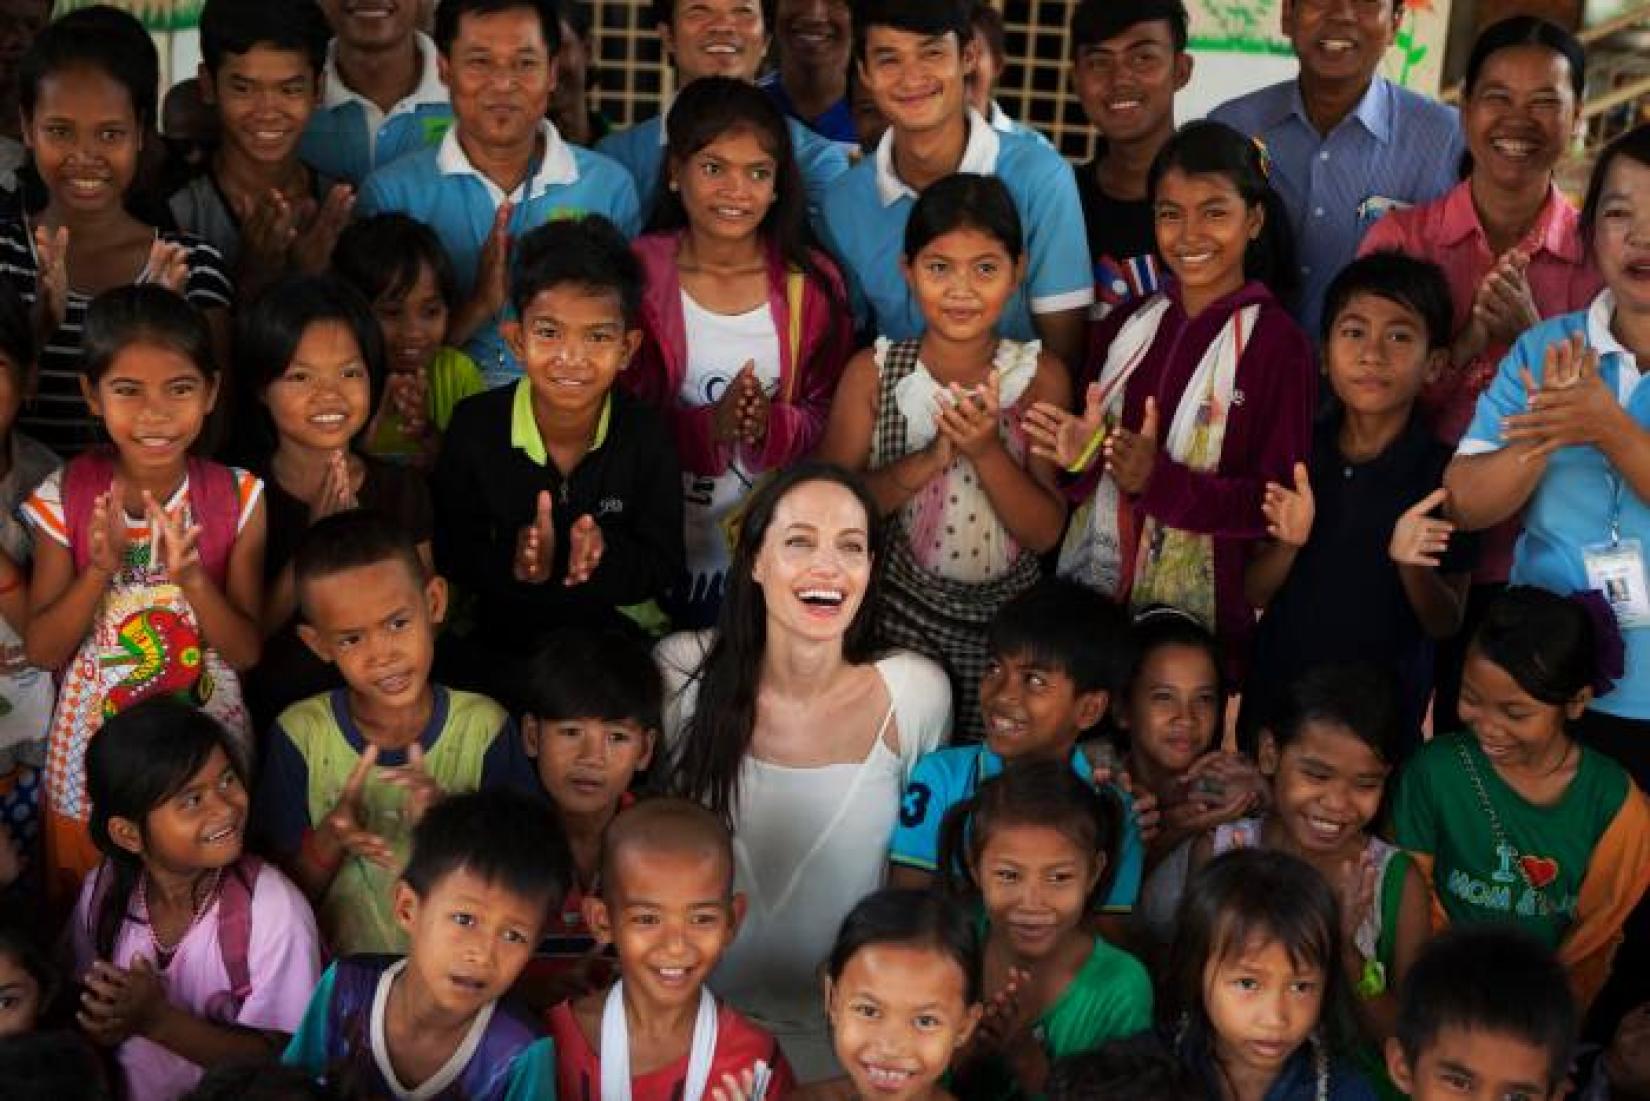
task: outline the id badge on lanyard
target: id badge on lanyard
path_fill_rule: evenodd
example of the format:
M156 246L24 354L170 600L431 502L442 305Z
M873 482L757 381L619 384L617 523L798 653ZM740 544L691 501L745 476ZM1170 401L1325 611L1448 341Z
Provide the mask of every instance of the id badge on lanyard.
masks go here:
M1621 539L1620 518L1623 483L1618 475L1610 475L1612 498L1609 542L1584 546L1583 559L1589 586L1602 594L1610 605L1622 630L1650 626L1650 578L1647 574L1643 543L1637 538Z

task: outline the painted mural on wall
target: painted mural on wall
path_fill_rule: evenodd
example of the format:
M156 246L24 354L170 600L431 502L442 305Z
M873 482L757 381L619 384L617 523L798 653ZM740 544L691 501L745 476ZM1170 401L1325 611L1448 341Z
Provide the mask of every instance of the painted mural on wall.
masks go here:
M1241 93L1290 77L1295 69L1291 48L1281 31L1282 0L1187 0L1191 19L1191 50L1197 57L1197 73L1181 115L1188 118ZM1436 94L1440 87L1451 0L1404 0L1404 18L1397 39L1385 60L1382 71L1388 79L1426 94Z

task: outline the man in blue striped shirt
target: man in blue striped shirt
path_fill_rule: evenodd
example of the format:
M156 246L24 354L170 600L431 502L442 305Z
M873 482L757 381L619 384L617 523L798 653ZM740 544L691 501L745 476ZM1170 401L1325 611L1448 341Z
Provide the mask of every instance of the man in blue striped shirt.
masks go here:
M1394 41L1402 16L1402 0L1283 0L1282 29L1291 40L1300 65L1298 78L1253 92L1217 108L1209 116L1263 142L1272 162L1270 181L1289 211L1297 249L1302 291L1293 311L1307 332L1317 334L1324 290L1339 270L1353 259L1364 232L1389 209L1432 201L1456 183L1463 144L1455 109L1392 84L1376 74L1383 55Z

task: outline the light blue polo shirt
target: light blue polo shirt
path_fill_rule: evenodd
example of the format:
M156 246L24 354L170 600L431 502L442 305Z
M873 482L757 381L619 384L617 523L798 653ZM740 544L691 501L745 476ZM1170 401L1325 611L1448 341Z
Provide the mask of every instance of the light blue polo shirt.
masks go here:
M387 211L402 212L428 225L438 235L454 266L462 297L473 291L480 255L499 205L507 198L501 190L475 168L463 150L455 128L437 145L374 172L363 186L357 208L362 217ZM612 221L629 238L638 233L639 221L634 187L626 170L608 158L563 141L552 124L545 120L539 125L545 148L536 170L509 198L516 206L509 225L512 241L553 218L600 214ZM521 377L520 369L499 335L496 318L464 347L480 368L489 389Z
M1208 116L1264 143L1272 161L1270 182L1289 213L1299 267L1301 293L1294 314L1315 342L1318 338L1323 297L1332 279L1354 256L1365 231L1389 209L1429 202L1448 192L1459 181L1458 168L1464 147L1456 109L1393 84L1377 75L1355 109L1325 137L1310 122L1295 79L1263 88L1217 107Z
M920 757L905 788L890 851L890 862L932 872L939 870L940 828L949 809L973 796L981 783L1003 772L1004 760L983 744L943 748ZM1120 788L1110 787L1122 805L1122 829L1115 873L1100 910L1107 913L1130 913L1138 897L1143 873L1144 851L1134 816L1132 799ZM1092 786L1092 770L1080 750L1073 750L1072 766L1077 775Z
M658 190L668 137L664 124L667 111L627 129L610 134L597 143L597 151L619 162L630 172L637 192L644 223L650 219ZM794 119L786 118L787 126L806 192L810 219L816 221L829 185L849 169L848 157L843 148Z
M1093 302L1093 277L1080 199L1071 167L1048 143L1021 134L999 132L973 111L969 113L969 137L957 172L999 176L1013 197L1024 228L1028 266L1025 280L1005 308L996 332L1003 338L1023 341L1037 338L1032 315L1087 308ZM905 227L917 195L896 175L892 163L894 132L890 127L873 155L864 159L833 185L826 198L820 233L847 276L858 324L893 340L916 338L926 329L926 322L900 271Z
M420 82L413 92L386 112L345 85L337 69L335 58L336 42L330 44L324 70L324 98L321 106L312 117L300 143L300 158L323 174L359 186L372 171L409 154L439 144L453 123L448 91L439 78L437 46L426 35L418 34L416 39L421 65Z
M1525 507L1510 580L1564 594L1588 588L1582 550L1587 546L1608 542L1615 487L1620 486L1620 537L1638 540L1650 554L1650 506L1613 472L1602 452L1589 444L1562 448L1548 457L1545 473ZM1634 355L1610 332L1615 296L1605 289L1587 309L1547 320L1526 331L1509 350L1489 388L1480 396L1473 419L1457 450L1460 455L1486 454L1504 447L1500 426L1503 418L1527 411L1527 395L1519 373L1526 369L1540 383L1546 347L1580 330L1600 357L1599 375L1641 429L1650 429L1650 385L1640 376ZM1627 672L1612 691L1590 705L1603 713L1639 721L1650 720L1650 627L1624 630Z

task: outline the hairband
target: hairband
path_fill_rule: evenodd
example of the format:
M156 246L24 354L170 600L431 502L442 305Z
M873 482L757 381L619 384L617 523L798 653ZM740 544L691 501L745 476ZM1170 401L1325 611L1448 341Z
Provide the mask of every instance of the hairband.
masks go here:
M1595 656L1591 687L1595 698L1610 693L1625 673L1625 644L1613 607L1602 593L1595 589L1573 591L1568 597L1585 612L1593 628Z
M1208 629L1200 618L1185 610L1168 604L1154 604L1142 609L1135 614L1132 620L1133 626L1140 627L1156 619L1171 618L1180 620L1206 630Z
M1257 153L1261 172L1263 176L1269 183L1272 176L1273 162L1268 148L1264 141L1258 137L1251 137L1251 141Z

